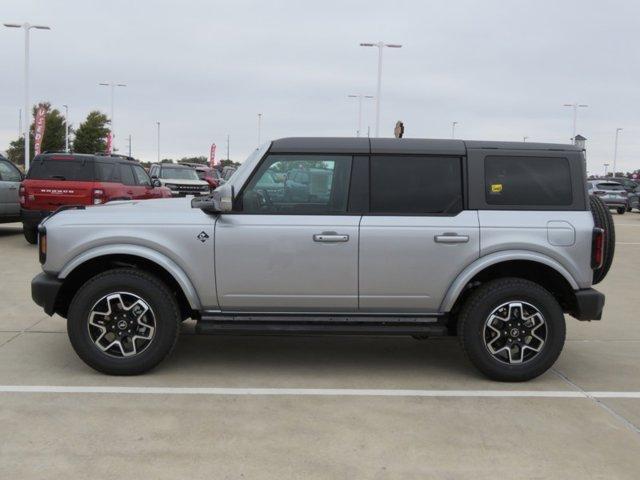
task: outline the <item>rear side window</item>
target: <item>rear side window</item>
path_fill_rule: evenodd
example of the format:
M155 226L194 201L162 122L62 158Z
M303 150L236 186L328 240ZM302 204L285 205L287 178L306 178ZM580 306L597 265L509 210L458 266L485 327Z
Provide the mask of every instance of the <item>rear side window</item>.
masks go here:
M567 158L546 157L486 156L485 161L485 193L487 203L491 205L536 206L568 206L572 204L572 193L570 167Z
M136 182L133 171L130 165L124 164L119 164L120 174L123 184L130 186L136 185Z
M29 179L44 180L71 181L94 181L95 177L94 172L94 166L93 162L84 160L67 160L44 158L46 159L36 159L31 165L28 176Z
M111 162L95 162L96 180L102 182L111 182L120 183L120 172L117 163Z
M456 157L413 157L375 156L371 158L370 209L371 213L410 214L454 214L460 212L463 208L461 159Z

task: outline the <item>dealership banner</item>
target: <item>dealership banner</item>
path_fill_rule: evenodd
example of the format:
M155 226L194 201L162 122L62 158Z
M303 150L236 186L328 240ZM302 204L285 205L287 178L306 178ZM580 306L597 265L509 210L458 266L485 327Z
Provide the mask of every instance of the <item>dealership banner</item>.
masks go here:
M41 152L41 147L42 141L45 131L45 126L46 122L45 118L46 114L46 109L43 107L39 107L36 114L35 123L35 138L34 151L35 155L39 155Z
M106 147L105 149L107 154L111 154L112 152L112 134L110 131L107 135L106 142Z
M211 146L210 150L209 163L212 168L215 166L215 159L216 145L214 142Z

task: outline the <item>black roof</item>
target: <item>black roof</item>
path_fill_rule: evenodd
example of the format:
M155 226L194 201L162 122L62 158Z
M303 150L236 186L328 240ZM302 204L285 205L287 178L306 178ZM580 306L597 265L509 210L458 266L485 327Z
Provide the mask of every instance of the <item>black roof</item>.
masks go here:
M131 157L113 154L86 154L78 153L56 152L45 152L38 155L33 159L34 162L41 159L68 160L78 160L92 162L99 159L101 161L108 161L132 163L139 164L137 160Z
M270 150L273 153L336 153L389 154L393 153L418 154L423 153L449 155L464 155L468 149L487 149L574 151L581 151L582 149L574 145L545 143L462 140L453 139L385 138L331 137L289 137L273 140Z

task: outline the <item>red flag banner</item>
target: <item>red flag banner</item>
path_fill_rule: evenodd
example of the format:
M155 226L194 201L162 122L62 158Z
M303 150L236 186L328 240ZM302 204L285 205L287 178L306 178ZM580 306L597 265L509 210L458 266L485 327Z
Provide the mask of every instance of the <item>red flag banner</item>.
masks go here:
M39 107L36 114L35 123L35 132L34 155L40 155L41 151L42 140L45 132L46 122L45 115L46 117L46 109L43 107Z
M210 151L210 153L209 162L212 169L215 165L215 159L216 145L214 142L211 146Z
M106 147L105 149L107 154L111 154L112 150L112 134L110 131L107 135L106 143Z

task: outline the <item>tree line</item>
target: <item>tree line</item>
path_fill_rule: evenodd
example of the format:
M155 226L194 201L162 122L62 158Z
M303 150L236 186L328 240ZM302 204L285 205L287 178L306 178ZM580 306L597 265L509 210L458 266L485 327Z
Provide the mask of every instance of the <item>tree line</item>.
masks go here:
M69 124L69 147L71 151L78 153L89 153L104 152L106 148L106 141L109 131L110 119L104 114L96 110L90 112L85 119L76 129ZM30 158L34 157L35 139L35 118L38 108L45 108L45 130L41 145L41 151L56 151L61 152L65 150L65 140L66 120L59 110L52 107L50 102L41 102L32 109L32 121L29 127L30 143ZM24 140L22 136L10 142L7 154L9 160L18 165L24 165Z

